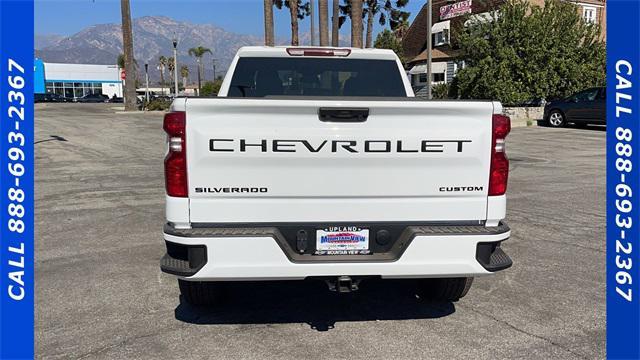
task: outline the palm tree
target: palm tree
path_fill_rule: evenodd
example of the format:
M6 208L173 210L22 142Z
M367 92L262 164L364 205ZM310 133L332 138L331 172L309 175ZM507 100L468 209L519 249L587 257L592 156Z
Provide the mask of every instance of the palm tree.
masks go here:
M207 53L212 54L212 51L208 48L203 47L201 46L197 46L199 47L191 48L188 51L188 55L196 57L197 65L198 91L198 95L200 94L201 84L201 71L202 63L201 61L203 56Z
M328 46L329 44L328 18L328 0L319 0L319 4L318 8L319 14L319 29L320 35L319 33L320 46Z
M175 76L174 77L175 66L175 62L173 57L168 57L167 60L167 68L169 72L169 74L172 80L171 79L170 84L173 83L174 83L173 85L175 85Z
M118 55L117 60L117 65L119 69L124 69L125 67L124 53L123 55L122 53Z
M125 82L125 111L134 111L137 109L136 86L135 82L136 74L134 63L133 43L133 39L131 19L130 4L129 0L121 0L122 33L123 38L124 60L124 66L126 74L129 80Z
M361 19L363 18L363 0L350 0L351 10L350 15L351 19L351 46L357 48L362 48L363 44L362 33L363 32Z
M165 85L164 75L165 69L167 65L167 59L165 56L161 55L158 60L158 67L160 72L161 82L162 95L164 95L164 83Z
M388 0L376 0L366 0L367 9L366 10L367 18L366 47L369 48L373 46L373 23L377 14L379 14L378 22L381 26L385 26L388 20L391 30L394 31L404 23L407 21L410 14L409 12L399 10L398 8L405 7L409 0L395 0L395 7L392 2Z
M339 0L333 0L332 5L333 9L332 10L332 46L337 47L339 46L339 24L340 20L339 9Z
M189 70L188 66L184 65L182 65L180 69L180 74L182 78L183 84L183 88L186 89L189 75Z
M298 21L298 6L299 0L288 0L289 8L290 9L291 23L292 36L291 43L294 46L299 46Z
M265 38L265 46L274 46L274 27L273 10L274 0L264 0L264 16Z
M390 29L394 32L409 20L410 13L399 9L407 5L408 0L363 0L344 0L344 5L340 5L339 9L342 15L339 17L338 26L340 28L347 18L351 18L352 34L353 36L353 28L356 27L356 23L360 24L359 29L362 29L361 23L364 19L364 15L366 14L367 31L366 36L366 47L372 47L373 39L373 22L379 14L378 21L380 25L385 26L388 22ZM366 9L361 13L362 17L354 23L352 14L353 10L352 3L358 3L362 4L366 4ZM360 37L362 37L362 31L360 30Z
M275 6L280 10L284 4L290 11L292 36L291 39L291 45L295 46L299 46L298 22L299 18L301 20L308 16L310 12L310 6L309 2L302 3L302 0L273 0Z
M372 47L373 20L375 16L379 11L378 3L377 0L366 0L367 7L366 12L367 16L366 37L365 43L365 47L369 48Z
M408 19L406 19L401 21L393 32L396 37L401 42L404 37L410 26Z
M124 54L120 53L117 58L117 65L120 69L124 69L125 67L125 58ZM137 60L133 59L135 69L138 69L138 65Z

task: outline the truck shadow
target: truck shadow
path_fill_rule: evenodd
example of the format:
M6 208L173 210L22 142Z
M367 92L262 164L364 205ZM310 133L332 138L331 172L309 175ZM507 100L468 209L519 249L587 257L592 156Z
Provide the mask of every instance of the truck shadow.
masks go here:
M204 307L192 306L180 298L180 303L175 310L175 316L177 320L193 324L260 324L307 323L312 330L325 331L333 329L337 322L391 320L430 319L443 317L456 312L453 303L438 303L424 301L417 296L417 283L411 280L374 280L362 281L359 291L352 293L342 293L329 292L323 281L284 281L256 283L237 283L229 284L220 303L212 307Z

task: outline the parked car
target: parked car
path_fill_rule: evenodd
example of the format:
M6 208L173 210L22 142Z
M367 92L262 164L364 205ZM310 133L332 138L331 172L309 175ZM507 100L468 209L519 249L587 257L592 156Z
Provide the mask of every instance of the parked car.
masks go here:
M74 99L76 102L85 103L103 103L108 101L109 99L110 98L106 95L102 94L88 94L84 96L79 98Z
M577 125L590 124L606 124L606 88L602 87L595 87L574 94L564 99L550 102L545 105L543 118L546 123L553 127L562 127L569 123L573 123Z
M34 102L38 103L45 102L68 102L71 100L58 94L52 93L47 93L45 94L34 94Z
M125 100L121 97L117 97L115 96L110 98L109 98L108 102L111 103L123 103L124 101Z

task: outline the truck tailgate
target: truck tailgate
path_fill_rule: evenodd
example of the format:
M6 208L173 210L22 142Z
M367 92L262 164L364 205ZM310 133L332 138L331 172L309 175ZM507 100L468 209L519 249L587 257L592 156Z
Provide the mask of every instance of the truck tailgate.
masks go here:
M494 106L491 102L400 101L390 100L244 99L186 99L186 140L190 211L190 222L195 223L309 222L442 221L476 221L486 219L491 146L491 122ZM369 111L365 122L321 121L319 115L319 109Z

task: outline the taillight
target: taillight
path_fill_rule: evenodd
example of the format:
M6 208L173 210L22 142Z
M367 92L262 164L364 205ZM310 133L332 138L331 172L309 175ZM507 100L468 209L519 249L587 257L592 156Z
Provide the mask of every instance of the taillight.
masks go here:
M287 53L291 56L333 56L346 57L350 55L351 51L350 49L340 48L306 48L299 47L295 48L286 48Z
M492 140L491 159L489 185L488 195L491 196L502 195L506 193L508 178L509 166L509 162L505 152L505 139L511 129L510 117L504 115L494 114L492 118Z
M186 119L185 112L171 112L164 115L163 130L167 133L168 145L169 150L164 162L165 168L165 179L166 191L169 196L176 197L188 197L188 192L186 158L186 139L185 135L186 125Z

